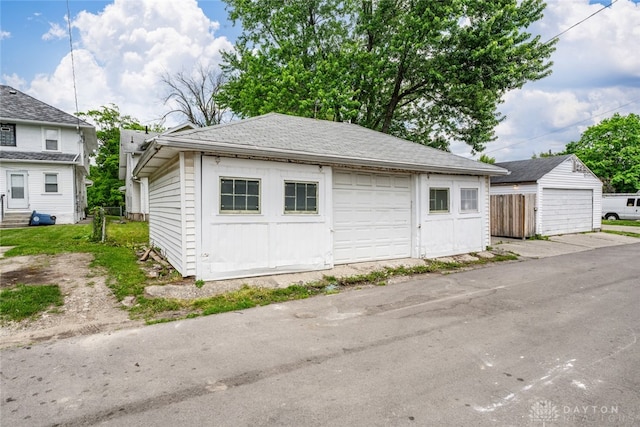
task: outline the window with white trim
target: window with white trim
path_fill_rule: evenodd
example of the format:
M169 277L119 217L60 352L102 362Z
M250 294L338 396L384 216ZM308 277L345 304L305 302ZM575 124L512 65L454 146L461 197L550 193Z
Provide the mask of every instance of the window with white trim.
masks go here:
M44 179L45 193L58 193L59 191L58 180L58 174L56 173L45 173L44 175Z
M220 179L220 213L260 213L260 179L232 178L224 177Z
M318 213L318 182L303 182L285 181L284 186L284 209L285 213Z
M44 142L46 151L60 151L59 138L60 133L58 129L44 128Z
M461 208L461 212L478 212L478 188L461 188L460 191Z
M0 124L0 146L11 146L16 147L16 124L6 124L2 123L4 124Z
M432 213L445 213L449 212L449 188L430 188L429 192L429 211Z

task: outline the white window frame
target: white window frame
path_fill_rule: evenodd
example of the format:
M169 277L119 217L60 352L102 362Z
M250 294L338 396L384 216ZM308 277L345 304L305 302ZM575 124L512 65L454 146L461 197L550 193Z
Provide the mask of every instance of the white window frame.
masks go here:
M460 188L460 213L479 213L479 203L478 199L479 195L479 191L477 187L468 187L464 188ZM466 200L462 193L471 191L475 192L475 199L471 198ZM475 202L475 207L469 209L465 209L465 201L471 201Z
M223 176L219 176L219 198L218 203L219 209L219 213L224 215L233 214L252 215L261 214L262 200L261 194L262 192L262 180L259 178L239 177ZM258 210L234 209L223 209L222 203L222 199L224 195L230 195L234 197L239 196L235 194L235 181L258 182ZM223 180L232 180L234 188L232 193L224 193L223 195L222 189ZM247 193L243 196L249 196Z
M44 194L60 194L60 190L59 173L53 172L44 172L43 174L43 178ZM47 177L49 176L55 176L55 180L56 190L55 192L51 191L47 191L47 184L54 184L52 183L47 183Z
M284 214L291 215L301 214L304 215L313 215L318 214L319 210L318 196L319 194L319 181L309 181L289 180L285 180L283 187L283 204ZM288 197L292 197L286 195L287 184L292 184L296 185L296 192L297 190L297 184L305 184L305 193L308 185L315 185L315 209L313 210L303 209L305 210L299 210L297 204L297 194L294 195L294 201L295 209L291 210L287 210L287 204L286 202ZM307 201L309 199L308 194L305 194L305 207L306 209Z
M59 128L43 127L42 130L42 137L43 151L52 152L61 152L61 131ZM56 145L56 149L51 149L47 148L47 134L49 131L57 133L56 140L57 144Z
M446 214L450 213L451 209L451 191L450 187L429 187L429 213L440 214ZM431 209L431 203L432 199L431 194L432 191L445 191L446 189L447 195L447 209L445 210Z

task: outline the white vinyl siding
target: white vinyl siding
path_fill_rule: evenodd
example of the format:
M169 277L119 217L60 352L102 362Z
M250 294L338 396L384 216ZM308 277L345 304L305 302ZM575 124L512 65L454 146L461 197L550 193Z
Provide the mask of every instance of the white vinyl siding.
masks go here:
M75 185L74 178L74 167L70 165L35 164L21 163L14 163L3 161L0 168L0 192L6 193L8 171L17 171L29 173L26 182L27 186L25 189L28 205L15 211L28 212L35 210L47 214L56 216L56 224L74 224L78 219L75 206L76 196L74 192ZM45 191L45 175L57 175L58 193L51 193ZM5 213L12 210L5 209Z
M180 177L180 164L179 157L177 156L152 178L149 187L149 199L151 214L149 220L149 237L152 245L160 248L167 259L181 274L184 270L183 262L182 209L182 199Z
M409 175L384 174L337 170L334 174L334 263L342 263L411 257L411 180Z

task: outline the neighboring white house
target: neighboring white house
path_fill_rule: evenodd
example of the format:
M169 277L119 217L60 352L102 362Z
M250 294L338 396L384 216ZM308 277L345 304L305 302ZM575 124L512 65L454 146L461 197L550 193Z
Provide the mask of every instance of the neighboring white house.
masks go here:
M536 233L542 235L553 235L601 230L602 183L574 154L525 160L496 163L496 165L511 171L510 175L491 177L491 195L518 194L536 194L535 211Z
M332 268L336 264L387 259L435 257L484 250L489 243L489 176L507 174L505 170L351 124L272 114L216 126L160 136L151 141L133 172L136 177L149 177L149 226L151 243L162 250L171 264L183 275L210 280Z
M69 224L77 222L85 217L87 176L89 172L89 155L97 149L96 131L93 126L71 115L8 86L2 85L0 103L0 196L2 200L2 221L13 215L28 217L33 210L56 216L58 224Z
M125 203L126 215L128 219L138 221L146 221L149 213L148 190L148 177L138 178L133 176L133 170L144 150L153 138L171 133L196 128L192 123L185 123L161 133L126 129L120 129L119 168L119 179L125 181L125 185L123 189L125 192Z

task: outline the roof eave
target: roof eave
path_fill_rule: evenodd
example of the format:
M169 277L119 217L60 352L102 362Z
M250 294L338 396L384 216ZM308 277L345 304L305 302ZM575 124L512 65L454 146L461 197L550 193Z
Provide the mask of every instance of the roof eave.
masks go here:
M272 149L268 148L209 141L207 143L203 143L187 139L173 138L158 138L144 153L134 171L134 175L141 173L149 161L156 154L152 150L158 151L163 147L169 147L181 151L196 151L210 153L219 155L272 157L284 160L291 160L332 165L348 165L403 170L425 173L443 173L473 175L492 176L509 175L508 170L495 166L490 169L483 168L451 167L428 166L416 163L394 162L362 158L357 158L325 154L313 154L290 150Z

